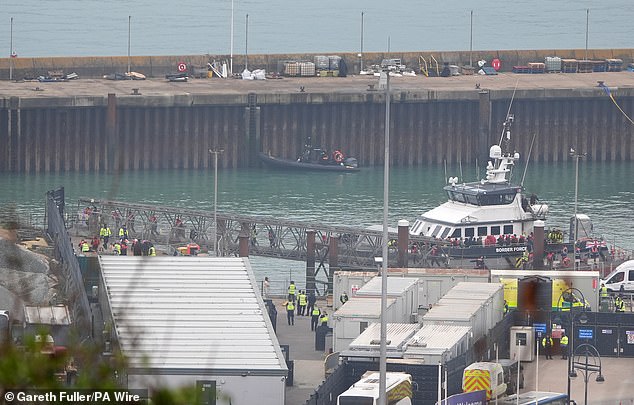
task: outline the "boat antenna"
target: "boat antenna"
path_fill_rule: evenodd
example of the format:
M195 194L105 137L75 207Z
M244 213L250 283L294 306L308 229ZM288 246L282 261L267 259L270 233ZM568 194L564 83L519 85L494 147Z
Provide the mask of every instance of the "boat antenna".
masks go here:
M533 145L536 137L536 133L534 133L533 136L529 150L529 151L524 171L521 182L520 183L520 187L523 187L524 182L526 175L530 159L532 152Z
M462 167L462 163L460 159L459 163L460 175L461 182L464 182L463 172Z
M518 86L519 80L519 78L518 78L515 85L509 105L505 119L505 122L502 131L500 139L498 145L501 145L505 134L507 125L506 125L509 120L509 118L512 122L511 114L510 114L512 106L516 92Z

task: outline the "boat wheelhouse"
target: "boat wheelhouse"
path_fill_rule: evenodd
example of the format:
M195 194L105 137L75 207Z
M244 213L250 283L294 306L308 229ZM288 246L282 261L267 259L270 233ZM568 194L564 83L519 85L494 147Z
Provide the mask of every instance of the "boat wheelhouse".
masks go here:
M411 235L432 237L442 239L484 238L490 235L497 237L501 235L526 235L531 234L535 220L545 220L548 212L548 205L539 204L536 195L525 196L522 185L513 185L510 180L515 162L520 158L519 153L503 153L501 145L492 145L489 152L490 159L487 166L486 177L479 181L459 184L456 177L449 178L449 185L443 187L449 200L438 207L424 213L415 221L410 230ZM504 125L507 143L510 136L510 126L513 120L510 115Z

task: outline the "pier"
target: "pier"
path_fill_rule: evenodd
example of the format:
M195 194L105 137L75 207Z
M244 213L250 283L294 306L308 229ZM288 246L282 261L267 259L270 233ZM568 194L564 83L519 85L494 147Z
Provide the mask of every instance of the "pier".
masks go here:
M210 147L224 149L220 168L258 167L257 151L265 151L282 158L295 158L310 135L314 144L330 150L341 149L358 158L360 166L381 165L383 160L384 109L385 92L376 90L377 77L356 75L344 78L330 77L289 78L254 81L227 79L193 79L185 83L174 83L161 79L138 81L109 81L101 79L82 79L60 83L18 82L0 82L0 141L4 146L0 152L0 171L21 173L174 169L212 168L213 162L207 151ZM515 133L521 135L512 147L525 154L529 152L532 138L536 136L531 161L554 162L567 160L570 146L586 154L592 161L631 161L634 157L634 128L597 82L607 85L624 112L634 113L634 74L630 72L523 74L503 72L495 76L470 75L450 77L396 77L391 80L392 115L391 134L393 146L392 165L408 167L447 163L467 163L486 160L489 145L498 141L502 123L511 104L516 118Z

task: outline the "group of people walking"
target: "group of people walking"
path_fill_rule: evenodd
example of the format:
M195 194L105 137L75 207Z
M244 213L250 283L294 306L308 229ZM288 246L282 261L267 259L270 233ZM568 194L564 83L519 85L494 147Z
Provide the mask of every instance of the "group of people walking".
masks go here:
M316 305L316 296L312 291L308 294L306 294L305 290L298 290L293 280L291 281L287 293L287 299L284 304L284 306L287 312L287 319L288 325L294 325L295 316L311 316L311 331L315 331L319 325L328 323L328 313L319 309ZM264 281L268 283L268 278Z
M156 249L151 241L134 239L130 242L128 231L126 225L122 225L117 232L118 237L111 243L112 231L106 223L101 225L98 236L94 236L90 243L82 238L78 246L81 253L84 254L92 251L99 253L108 251L109 245L113 254L118 255L128 255L128 249L132 250L132 255L137 256L156 256Z

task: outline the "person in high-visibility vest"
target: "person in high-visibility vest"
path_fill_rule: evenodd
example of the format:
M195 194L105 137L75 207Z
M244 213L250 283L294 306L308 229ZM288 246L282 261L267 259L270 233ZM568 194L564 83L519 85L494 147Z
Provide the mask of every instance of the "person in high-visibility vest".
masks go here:
M564 332L560 339L561 357L563 359L567 359L568 353L568 337Z
M297 315L300 316L304 316L306 308L307 302L307 297L304 291L300 290L298 297L298 302Z
M81 249L82 253L88 253L90 250L90 246L86 241L82 240L81 245Z
M602 299L607 299L608 297L608 290L605 284L601 284L600 293L601 300Z
M615 299L615 310L617 313L620 312L625 312L625 304L621 294L619 294Z
M311 331L315 331L315 330L317 327L319 318L321 313L318 307L314 307L311 313Z
M288 300L285 304L287 312L287 317L288 325L294 325L294 315L295 305L293 300Z
M294 281L291 281L288 290L288 300L291 301L295 302L296 287Z
M547 360L548 359L552 359L551 349L553 345L553 341L549 334L547 334L542 340L542 345L544 349L544 354Z
M324 313L320 315L320 326L323 325L328 325L328 315L324 310Z
M148 255L151 256L156 256L156 248L152 245L151 245L148 251Z
M119 241L115 242L113 246L113 250L116 256L117 255L121 255L121 246L119 242L117 242Z
M128 233L125 225L123 225L119 230L119 237L121 240L128 239Z

